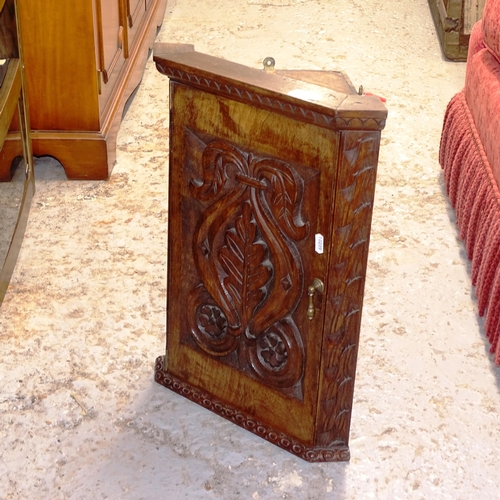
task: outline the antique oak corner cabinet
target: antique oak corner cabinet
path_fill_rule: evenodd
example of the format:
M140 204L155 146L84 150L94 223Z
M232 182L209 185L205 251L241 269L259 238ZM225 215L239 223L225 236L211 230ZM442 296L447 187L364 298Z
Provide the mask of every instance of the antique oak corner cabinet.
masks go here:
M156 359L155 381L308 461L349 460L348 443L365 276L380 137L388 112L378 97L359 95L342 72L294 71L262 71L195 52L192 46L158 44L155 48L156 67L170 79L170 144L167 333L167 354Z
M145 64L165 11L167 0L23 0L19 5L19 20L24 36L24 54L27 92L29 96L34 156L52 155L63 164L67 177L71 179L107 179L114 163L116 154L116 137L125 104L141 80ZM0 159L0 173L8 170L13 159L21 154L22 149L15 123L5 142Z

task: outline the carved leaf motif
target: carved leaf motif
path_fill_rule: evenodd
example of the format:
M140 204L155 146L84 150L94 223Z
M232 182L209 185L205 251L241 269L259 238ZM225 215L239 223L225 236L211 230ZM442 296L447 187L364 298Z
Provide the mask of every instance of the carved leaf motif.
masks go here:
M236 310L239 314L242 331L246 328L255 309L263 299L264 295L263 288L270 278L271 272L265 263L267 259L267 247L261 242L256 241L256 223L251 218L251 209L249 203L244 203L242 214L236 221L235 228L226 232L225 237L226 246L222 247L219 252L219 258L222 266L227 275L224 281L224 286L231 297Z

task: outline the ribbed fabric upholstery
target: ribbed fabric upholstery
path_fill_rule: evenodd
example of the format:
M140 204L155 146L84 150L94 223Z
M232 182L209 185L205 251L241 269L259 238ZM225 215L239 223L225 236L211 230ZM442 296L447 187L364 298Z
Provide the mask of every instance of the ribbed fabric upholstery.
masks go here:
M476 24L471 35L467 65L465 88L450 101L445 116L440 148L440 163L443 169L449 199L456 212L460 236L464 241L468 257L472 262L472 280L478 300L478 311L481 316L485 315L485 327L496 365L500 363L500 145L500 0L488 0L482 20Z

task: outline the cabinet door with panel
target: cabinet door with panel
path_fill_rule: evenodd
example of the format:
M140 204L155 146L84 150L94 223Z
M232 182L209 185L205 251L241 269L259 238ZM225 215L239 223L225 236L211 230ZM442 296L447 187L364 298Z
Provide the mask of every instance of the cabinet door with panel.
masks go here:
M96 29L96 44L99 78L99 108L101 117L105 115L107 110L107 105L116 85L121 71L126 62L126 58L128 51L126 44L127 40L127 36L126 13L124 0L95 0Z
M145 5L145 0L127 0L127 15L130 28L131 27L137 24L146 8Z
M270 74L197 53L186 46L158 46L157 67L170 78L170 138L167 351L157 362L155 380L307 460L345 460L348 456L348 433L380 132L387 112L378 98L356 95L346 75L316 72Z
M242 395L234 392L236 373L246 374L237 383L245 393L255 394L252 404L280 419L284 433L298 428L302 439L311 441L314 431L309 416L314 413L316 382L315 360L319 363L324 295L320 294L314 301L318 309L316 321L307 318L307 287L318 277L326 277L328 253L318 254L314 249L315 233L331 241L330 220L338 138L333 132L310 124L305 125L251 106L174 84L172 88L173 112L172 164L180 166L171 170L171 219L170 258L180 266L169 278L170 297L177 295L176 302L169 301L168 316L172 342L169 354L169 371L197 386L206 388L204 377L209 372L218 397L236 404ZM260 383L272 389L273 399L266 391L256 390ZM275 131L287 129L290 133L283 137L277 137ZM310 136L316 137L316 146L310 146ZM306 363L306 351L311 361Z
M124 0L95 0L96 28L96 32L98 56L98 68L102 75L103 83L108 83L112 77L114 71L119 72L123 64L126 55L124 46L126 26Z
M146 5L145 0L127 0L127 17L128 29L127 31L128 47L132 47L136 41L136 36L138 32L138 28L143 21L146 13Z

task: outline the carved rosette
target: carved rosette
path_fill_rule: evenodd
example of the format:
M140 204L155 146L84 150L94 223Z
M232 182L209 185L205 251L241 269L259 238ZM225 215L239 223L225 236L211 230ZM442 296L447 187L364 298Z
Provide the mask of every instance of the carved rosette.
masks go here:
M202 155L203 180L192 180L191 193L204 207L192 240L195 265L202 282L189 293L188 312L191 334L200 348L211 355L221 357L239 351L240 368L267 384L276 387L291 387L299 381L302 375L304 360L303 344L299 331L292 318L303 288L302 262L295 243L306 238L310 227L300 219L300 206L302 181L288 164L283 161L244 152L228 143L218 140L205 145Z

